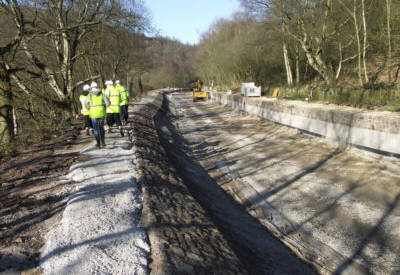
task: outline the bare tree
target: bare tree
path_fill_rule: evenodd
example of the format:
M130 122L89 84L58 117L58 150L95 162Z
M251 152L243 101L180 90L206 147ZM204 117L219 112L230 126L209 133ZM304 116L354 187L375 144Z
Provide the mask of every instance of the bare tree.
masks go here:
M334 83L336 79L332 66L327 59L325 50L329 40L336 38L341 27L348 22L335 22L332 8L333 4L332 0L311 1L303 0L292 1L290 0L242 0L242 4L246 7L254 9L257 8L263 10L265 14L276 16L282 20L283 35L292 37L304 52L308 65L312 67L328 84ZM287 58L285 58L285 50L283 50L288 80L289 82L288 65ZM282 48L285 49L285 44Z
M365 4L365 0L361 0L362 11L363 25L363 63L365 82L368 83L369 81L368 73L367 69L366 59L367 52L366 54L367 48L367 28L366 17Z
M22 37L20 33L11 39L6 45L0 47L0 144L7 144L13 139L14 135L14 120L15 122L13 99L11 91L10 76L10 71L7 67L5 59L6 55L13 51L20 42ZM5 16L10 12L9 5L12 1L0 1L0 11L3 16ZM18 16L22 16L19 13Z
M295 46L295 53L296 55L295 60L296 76L296 84L298 85L300 82L300 53L299 48L297 43Z
M296 1L290 7L283 5L279 2L275 2L275 9L286 22L286 32L298 42L305 54L309 65L329 84L335 83L335 76L331 65L324 59L324 47L329 39L337 35L337 31L339 27L329 31L329 20L331 19L332 13L331 15L332 0L325 0L319 5L309 5L308 1ZM292 13L293 9L298 10L297 14Z
M288 52L286 40L285 35L285 20L282 20L282 37L283 35L282 41L283 39L282 45L283 51L284 63L286 70L287 84L291 86L293 85L293 78L291 66L289 57Z
M392 49L391 27L391 8L392 0L386 0L386 6L387 32L387 36L388 42L387 40L388 46L388 64L387 68L388 72L388 82L391 83L392 73Z
M4 48L0 48L0 108L0 144L5 144L10 142L14 136L13 131L14 126L13 123L13 104L9 75L5 66L3 54L4 54Z
M352 40L351 38L347 44L343 46L341 41L338 42L339 56L339 62L337 67L336 74L335 78L338 79L340 75L342 68L343 64L352 60L358 57L358 54L353 55L345 58L343 56L343 50L351 46L354 42L353 38Z
M358 76L360 85L363 85L364 82L362 76L362 67L361 63L362 63L361 42L359 26L358 17L358 7L357 0L353 0L352 4L352 8L347 6L347 4L342 0L338 0L339 2L347 13L348 13L351 18L353 22L354 27L354 31L357 43L357 51L358 57L357 55L358 72Z
M14 17L16 27L19 34L30 33L31 37L22 39L21 44L23 51L35 70L49 86L56 97L67 105L73 113L77 112L74 102L76 88L84 82L99 77L97 76L87 76L82 82L82 76L79 80L74 73L76 63L87 54L89 49L80 46L87 36L93 30L93 26L103 24L116 25L133 29L141 27L145 20L139 13L135 13L135 6L136 1L132 1L133 7L128 8L124 6L124 1L108 0L75 1L69 0L30 1L28 6L24 6L18 1L14 0L8 3ZM34 46L44 43L48 44L55 53L55 57L45 55ZM31 17L34 23L27 26L25 22L25 17ZM26 16L19 16L23 7Z
M286 27L286 20L283 18L281 18L281 25L280 23L282 38L282 51L286 75L287 85L293 85L293 75L289 55L287 42ZM247 10L260 17L264 17L267 13L267 12L272 6L274 1L270 0L241 0L242 6L244 6ZM280 6L285 7L285 0L280 0ZM295 68L298 69L298 67Z

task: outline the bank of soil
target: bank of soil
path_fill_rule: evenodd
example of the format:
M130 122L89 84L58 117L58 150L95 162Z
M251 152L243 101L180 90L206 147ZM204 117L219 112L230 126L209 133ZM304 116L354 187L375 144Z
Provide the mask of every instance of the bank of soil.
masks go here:
M146 228L151 246L150 269L152 274L247 274L246 270L232 248L202 207L193 197L184 182L179 176L175 166L171 164L167 154L160 142L155 124L162 102L162 94L156 93L143 98L141 102L135 106L131 136L135 147L138 173L138 183L141 187L143 198L143 212L141 225Z
M80 136L81 122L74 122L72 126L56 133L51 133L37 137L34 143L25 145L25 148L21 148L14 156L1 159L0 166L0 272L14 273L18 274L23 271L33 274L40 274L39 270L34 269L38 264L39 250L44 244L44 236L48 231L48 229L61 214L65 206L64 198L73 190L74 184L63 177L73 163L85 157L79 154L79 150L88 143L91 139L85 136Z

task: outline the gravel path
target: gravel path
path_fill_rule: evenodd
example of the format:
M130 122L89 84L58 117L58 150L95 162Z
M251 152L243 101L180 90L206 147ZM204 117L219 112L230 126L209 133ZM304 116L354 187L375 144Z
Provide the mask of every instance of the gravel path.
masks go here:
M87 155L87 159L72 166L68 177L78 183L77 191L67 198L67 205L59 224L53 228L47 236L46 243L41 255L41 266L44 274L148 274L147 261L150 250L144 230L138 226L140 219L142 204L141 195L136 183L135 152L130 148L131 144L128 137L123 138L116 134L106 135L107 148L103 149L97 149L94 143L80 153Z

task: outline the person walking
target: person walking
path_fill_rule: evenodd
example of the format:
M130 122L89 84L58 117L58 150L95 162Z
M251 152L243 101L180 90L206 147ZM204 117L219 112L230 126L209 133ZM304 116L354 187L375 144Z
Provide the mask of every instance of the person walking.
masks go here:
M90 132L90 128L94 128L92 126L91 120L89 116L89 109L86 108L85 103L87 97L89 93L90 86L87 84L86 83L83 87L83 89L82 93L79 98L81 105L81 113L84 117L85 121L85 127L86 135L88 136L90 135L89 130Z
M120 108L121 108L120 113L120 119L123 125L126 125L128 120L128 104L130 99L130 95L129 90L122 85L120 84L120 80L116 80L116 86L114 87L120 91L121 95L121 99Z
M92 82L91 85L90 92L86 99L85 104L86 107L89 111L89 116L92 122L94 133L95 138L97 143L96 145L98 148L106 146L105 141L104 120L106 117L106 108L111 105L109 99L105 96L103 92L99 90L96 82Z
M104 92L105 96L109 99L110 103L106 110L107 116L107 123L109 127L108 132L112 134L112 128L111 128L114 124L115 123L118 127L120 131L121 136L125 136L124 135L120 118L120 114L121 92L114 86L113 85L113 80L109 80L105 82L106 88Z

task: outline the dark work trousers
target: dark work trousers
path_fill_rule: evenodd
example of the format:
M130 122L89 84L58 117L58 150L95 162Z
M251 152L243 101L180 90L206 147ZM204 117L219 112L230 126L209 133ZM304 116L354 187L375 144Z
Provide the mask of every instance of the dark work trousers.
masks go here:
M104 135L104 118L91 118L94 132L95 137L96 136Z
M128 119L128 105L121 105L120 108L121 108L120 119L123 120L127 121Z
M85 128L93 128L92 123L92 121L90 117L88 116L90 115L84 115L85 121Z
M118 126L122 126L120 118L120 113L107 113L107 123L109 127L113 126L114 124L114 123Z

